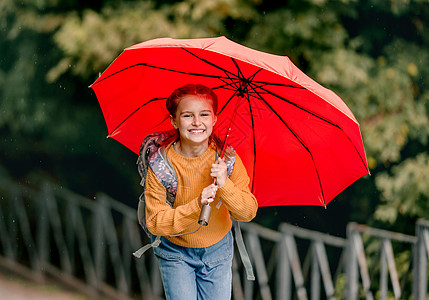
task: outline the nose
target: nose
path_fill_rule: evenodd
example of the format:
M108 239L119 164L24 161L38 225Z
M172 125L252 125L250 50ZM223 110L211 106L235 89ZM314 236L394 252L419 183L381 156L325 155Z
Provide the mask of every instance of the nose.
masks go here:
M199 116L194 116L192 125L197 126L201 124L201 120Z

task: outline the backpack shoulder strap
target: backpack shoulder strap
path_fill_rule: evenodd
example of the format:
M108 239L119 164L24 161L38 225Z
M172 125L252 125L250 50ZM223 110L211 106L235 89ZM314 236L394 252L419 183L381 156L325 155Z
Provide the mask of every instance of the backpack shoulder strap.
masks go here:
M170 131L165 132L157 132L147 135L143 140L141 145L137 162L138 170L141 177L140 183L143 188L143 191L139 198L138 209L138 219L139 223L149 237L152 236L151 235L146 226L145 210L145 197L144 192L146 188L146 179L149 166L167 190L167 203L171 206L173 205L177 189L177 178L170 161L165 152L165 148L161 146L161 142L171 135Z
M229 150L230 154L228 157L228 161L227 159L225 162L227 166L227 176L229 177L232 173L234 166L236 158L236 153L233 147L228 145ZM220 156L218 152L216 150L216 160Z
M243 265L246 271L248 281L249 280L255 280L255 278L251 261L245 246L241 231L240 224L239 226L239 221L233 220L233 222L235 233L235 239Z
M229 178L232 173L234 166L236 158L236 153L232 146L227 146L230 148L231 152L231 154L225 162L227 166L227 175Z
M154 173L158 179L166 189L167 195L166 201L172 208L173 206L177 191L177 176L170 160L166 154L166 150L164 147L160 147L149 159L149 165L151 169Z

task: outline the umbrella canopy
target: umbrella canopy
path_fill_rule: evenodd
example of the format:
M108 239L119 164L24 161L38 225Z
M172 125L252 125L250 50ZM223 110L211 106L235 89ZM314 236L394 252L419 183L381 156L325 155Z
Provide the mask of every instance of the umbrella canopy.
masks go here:
M289 205L319 205L324 206L344 189L359 178L369 173L364 149L358 122L344 102L333 92L323 87L304 74L287 57L274 55L254 50L231 41L224 37L200 39L176 39L164 38L147 41L127 48L91 86L99 101L108 129L108 135L138 154L143 137L152 132L172 129L165 105L166 98L177 88L189 83L198 83L212 88L219 97L219 111L215 132L221 138L225 137L228 127L232 124L228 144L232 145L243 160L251 180L251 188L260 206ZM236 107L236 115L230 123Z

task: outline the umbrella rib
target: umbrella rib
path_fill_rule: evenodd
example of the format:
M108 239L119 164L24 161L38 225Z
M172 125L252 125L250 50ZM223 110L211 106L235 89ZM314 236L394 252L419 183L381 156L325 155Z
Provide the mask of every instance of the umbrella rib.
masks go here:
M238 75L240 86L239 85L240 92L246 99L248 103L251 122L252 129L253 145L253 162L252 181L251 190L253 193L254 187L254 183L256 168L256 160L257 156L256 145L255 126L253 112L250 100L249 90L248 86L252 87L251 83L259 72L263 70L260 68L250 76L246 79L237 61L233 58L231 58L238 71Z
M226 89L234 91L238 90L237 89L236 85L238 81L238 79L235 79L229 78L230 82L229 82L223 78L218 78L225 84L210 88L214 90L219 89Z
M116 131L129 119L142 108L147 105L151 103L157 101L164 100L167 98L153 98L140 106L136 109L130 114L120 123L109 133L108 137L110 137ZM163 121L161 123L165 121L163 119Z
M293 84L286 84L276 83L268 82L253 80L252 83L257 84L263 84L257 87L261 88L265 86L275 86L286 87L300 89L304 89L305 91L305 87L292 85Z
M256 158L257 156L256 145L255 126L254 121L253 112L249 96L249 94L246 94L246 99L248 103L251 121L252 125L253 145L253 171L252 178L251 191L254 192L254 182L256 170Z
M240 87L236 85L241 81L242 77L238 76L230 71L219 66L205 59L200 57L194 53L188 50L189 49L181 48L190 54L203 62L212 66L224 72L226 77L222 78L223 77L219 77L217 78L225 83L224 87L229 86L233 88L231 90L235 91ZM241 71L236 62L232 59L240 73L241 73ZM217 89L223 86L221 86L212 88L213 89ZM228 84L228 80L230 81Z
M224 79L228 78L231 82L230 86L234 85L236 89L242 88L241 87L241 83L240 86L236 86L237 83L245 82L247 87L251 80L245 78L243 73L242 73L240 68L238 65L237 61L233 58L231 58L236 67L239 74L235 74L230 71L215 64L201 57L196 54L185 48L181 48L190 54L203 62L216 68L224 72L226 77ZM256 74L263 70L261 68L258 70L251 76L248 78L253 78L257 75ZM238 81L234 82L234 80L230 75L234 76ZM222 80L222 76L217 78L220 79L224 82L227 83L227 82Z
M216 68L223 71L228 78L231 79L228 75L229 74L235 76L236 76L240 79L244 79L245 78L240 69L235 59L231 58L236 66L241 76L241 78L239 74L238 76L230 71L215 64L201 57L187 49L182 47L182 49L198 59ZM258 83L262 83L266 85L275 86L291 87L292 88L305 89L304 87L298 86L289 85L278 83L274 83L259 81L253 81L251 82ZM264 69L260 68L257 72L250 77L253 77L259 72Z
M236 96L237 92L236 89L233 94L231 96L225 103L223 107L219 110L218 115L221 114L228 104L230 103L234 96Z
M133 65L132 65L117 71L99 80L92 85L94 85L99 83L109 78L127 70L136 67L140 66L144 66L157 69L178 73L186 75L214 78L219 79L230 79L230 77L224 77L217 75L204 74L192 72L178 71L180 70L171 69L158 66L151 65L146 63L138 63Z
M236 59L232 58L231 58L237 69L239 73L239 74L238 78L243 79L241 80L247 83L245 84L251 84L249 83L254 82L253 80L259 72L263 70L263 68L259 68L256 72L247 78L246 79L244 75L241 70L241 69L238 64ZM260 81L255 81L258 82ZM268 84L270 83L265 83Z
M237 61L233 58L231 56L231 59L236 67L238 72L237 77L238 78L242 80L240 81L244 81L245 78L244 75L241 70L239 66L238 65ZM259 72L261 69L258 70L258 71ZM253 76L253 78L255 74L256 75L255 73Z
M259 88L266 92L266 93L271 95L295 107L310 114L319 119L339 128L339 126L331 121L320 115L302 106L274 93L262 87L258 86L257 88Z
M357 148L348 135L344 133L344 130L339 125L334 123L326 118L317 114L314 112L288 100L262 87L257 87L260 88L267 93L273 96L278 98L278 99L286 102L296 107L301 110L306 112L323 121L337 128L342 131L353 146L355 150L358 154L360 159L364 166L368 171L369 173L369 170L366 164L364 159L361 155Z
M277 112L254 88L252 85L252 88L258 96L259 99L264 102L279 119L288 129L295 137L298 141L305 149L309 154L313 163L321 191L322 197L323 202L321 201L324 206L326 207L325 195L324 194L323 187L321 181L320 175L317 169L317 167L313 156L310 150L303 140L298 135L286 122Z
M187 49L182 47L182 49L198 59L205 63L214 67L222 71L226 74L230 74L231 75L236 76L235 74L230 71L215 64L201 57Z

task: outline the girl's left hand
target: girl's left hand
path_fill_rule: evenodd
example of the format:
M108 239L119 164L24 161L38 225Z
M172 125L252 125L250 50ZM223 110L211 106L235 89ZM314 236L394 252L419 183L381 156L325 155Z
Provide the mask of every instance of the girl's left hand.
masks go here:
M227 176L227 166L225 162L224 163L224 159L218 158L214 164L212 164L211 173L210 175L214 178L216 179L216 183L218 186L219 187L223 186L226 182Z

